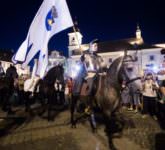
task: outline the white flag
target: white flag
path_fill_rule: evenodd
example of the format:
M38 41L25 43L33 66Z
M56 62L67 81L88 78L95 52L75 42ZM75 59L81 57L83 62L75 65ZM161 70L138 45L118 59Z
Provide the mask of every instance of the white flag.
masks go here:
M25 68L29 63L34 56L39 52L39 59L37 73L40 77L43 77L48 63L48 43L51 37L55 34L63 30L72 26L73 26L73 24L68 7L66 1L67 0L44 0L35 17L29 29L29 31L25 40L19 48L15 55L14 55L13 59L13 63L22 62L22 67Z

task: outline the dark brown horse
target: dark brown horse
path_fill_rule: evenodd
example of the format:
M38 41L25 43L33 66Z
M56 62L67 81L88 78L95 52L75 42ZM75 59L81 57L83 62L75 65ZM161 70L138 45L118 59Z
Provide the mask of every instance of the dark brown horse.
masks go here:
M111 65L106 74L107 75L99 75L98 78L99 78L98 82L98 87L97 91L95 95L95 98L100 108L101 107L103 111L103 112L106 116L110 118L112 113L118 108L120 103L120 99L121 83L123 79L126 80L127 84L132 84L134 88L141 90L141 78L135 61L132 56L123 56L125 57L120 57L115 60Z
M64 71L63 66L59 65L58 65L54 67L49 70L46 75L43 79L39 79L34 88L34 92L38 92L42 93L46 95L49 95L49 93L53 92L54 88L54 85L57 80L61 82L60 83L64 86Z
M113 112L114 113L120 105L120 101L121 99L120 97L121 83L124 77L128 84L130 83L134 85L134 87L141 88L141 84L140 77L138 69L135 64L135 61L132 56L123 56L125 57L120 57L115 60L107 71L103 73L96 72L96 74L94 78L93 79L93 83L92 88L89 95L90 97L90 101L95 101L97 105L102 111L104 115L107 119L107 121L109 117L110 119ZM76 107L76 104L73 104L71 112L71 121L74 125L75 122L74 113L74 107ZM78 95L74 96L74 91L73 94L73 103L77 103L78 99L81 99L81 94L77 96ZM89 88L85 89L88 91ZM102 63L97 63L98 65ZM103 70L99 68L98 70ZM76 79L74 80L78 80L80 79ZM96 59L95 62L97 62Z
M48 112L49 114L50 112L52 107L55 103L56 99L56 95L55 88L54 86L57 80L59 81L62 86L63 90L64 88L64 71L63 66L59 65L56 66L50 69L46 75L43 79L39 79L34 88L35 97L34 95L35 100L39 100L39 103L40 101L43 107L44 107L48 105ZM48 113L48 118L50 116Z

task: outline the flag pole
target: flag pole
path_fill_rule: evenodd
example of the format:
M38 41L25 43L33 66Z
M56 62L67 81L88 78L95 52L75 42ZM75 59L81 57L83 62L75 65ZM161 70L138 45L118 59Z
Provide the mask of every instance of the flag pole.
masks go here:
M78 45L82 56L82 51L81 46L79 42L78 37L76 30L75 25L73 25L73 30L75 34L76 39L78 43Z

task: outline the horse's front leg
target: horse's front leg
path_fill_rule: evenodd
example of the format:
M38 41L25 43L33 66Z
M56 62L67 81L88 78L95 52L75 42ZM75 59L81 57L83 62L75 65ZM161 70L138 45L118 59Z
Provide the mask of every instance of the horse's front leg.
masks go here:
M31 92L28 91L24 93L24 98L25 108L25 112L29 112L30 110L31 101L30 103L31 99L30 98Z
M72 128L76 128L76 121L74 117L74 115L75 109L77 104L78 96L72 96L71 101L70 114L71 112L71 126Z
M90 117L90 122L92 130L93 133L97 132L97 126L94 112L91 112Z
M87 108L85 109L85 113L87 113L89 118L89 120L92 130L93 133L97 132L97 125L96 121L94 108L93 99L94 99L93 96L89 96L87 102Z
M50 112L52 112L53 104L53 100L55 97L55 93L54 92L56 91L52 91L48 94L47 98L48 96L48 121L53 121L52 113Z

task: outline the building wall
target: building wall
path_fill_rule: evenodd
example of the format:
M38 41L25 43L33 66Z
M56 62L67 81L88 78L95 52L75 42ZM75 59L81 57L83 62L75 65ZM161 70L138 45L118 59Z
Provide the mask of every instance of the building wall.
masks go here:
M139 72L143 74L143 73L145 70L149 70L155 72L156 74L159 70L164 69L165 71L165 56L161 54L161 52L162 48L154 48L150 49L146 49L138 50L139 51L133 50L127 51L128 56L129 54L133 56L137 55L137 60L136 65L138 66ZM115 59L121 56L124 56L124 50L122 51L115 52L101 53L97 54L100 55L103 59L108 68L109 67ZM69 64L71 65L75 65L78 60L80 59L80 55L75 55L77 56L71 56L70 61L69 59Z
M20 64L19 64L15 65L15 66L17 70L18 75L25 74L26 75L30 75L30 67L28 66L24 69L22 69ZM10 65L14 63L11 62L1 61L2 65L3 68L5 72L6 72L6 71L10 66Z
M161 54L161 50L163 49L159 48L153 48L151 49L144 49L136 51L134 50L127 51L127 54L130 55L134 56L137 55L138 62L137 60L136 65L138 65L138 67L139 71L148 70L154 71L156 74L159 70L164 69L165 69L165 64L164 67L162 67L163 65L164 60L165 62L164 55ZM110 66L113 61L117 58L121 56L124 56L124 51L121 51L117 52L101 53L98 54L102 56L108 67L109 66Z
M30 66L28 66L24 69L21 68L21 64L19 64L15 65L15 66L17 70L17 72L19 76L23 74L24 75L30 75L31 74L30 71Z

